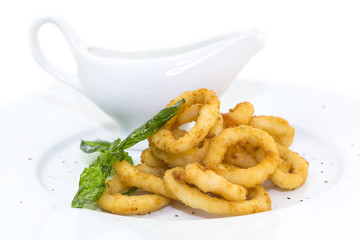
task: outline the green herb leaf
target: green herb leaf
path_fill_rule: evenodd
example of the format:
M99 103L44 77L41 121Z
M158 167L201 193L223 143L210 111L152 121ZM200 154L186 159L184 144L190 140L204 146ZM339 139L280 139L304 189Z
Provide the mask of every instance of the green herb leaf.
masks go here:
M82 208L86 204L92 203L98 199L101 195L105 189L106 172L102 168L100 162L99 158L83 171L80 177L79 188L72 202L72 207L77 208Z
M103 152L109 149L109 148L111 144L110 142L100 140L90 141L86 141L82 140L80 145L80 149L84 152L86 153Z
M97 158L89 167L84 170L80 176L79 188L72 202L72 207L78 208L82 208L85 204L89 204L94 202L99 199L105 189L105 182L107 178L110 174L112 170L112 165L115 161L124 159L128 158L128 153L119 149L115 152L110 152L111 147L107 150L101 152ZM118 145L118 141L114 141L114 143L110 146Z
M181 105L186 101L183 99L181 99L174 105L166 108L162 110L158 113L155 116L140 127L133 131L125 140L121 142L120 147L120 148L125 149L131 147L137 143L144 140L153 134L157 131L167 122L180 111L181 107Z
M132 165L134 165L132 157L128 155L124 160L125 160Z
M100 153L96 160L80 174L79 188L72 202L72 207L77 208L83 208L85 204L91 204L100 198L106 187L105 182L112 170L112 166L115 161L120 161L125 160L133 165L133 160L124 150L147 138L155 132L180 111L182 103L184 103L184 99L182 99L174 105L166 108L161 111L143 125L134 131L122 142L119 138L112 143L100 140L92 141L82 141L80 147L85 153L89 153L100 152ZM136 191L136 187L125 193L129 195Z

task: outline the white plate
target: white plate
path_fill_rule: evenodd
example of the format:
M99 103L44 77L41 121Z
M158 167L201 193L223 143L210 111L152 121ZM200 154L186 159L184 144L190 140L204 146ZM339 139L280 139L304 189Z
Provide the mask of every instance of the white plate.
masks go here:
M222 98L222 111L226 111L237 103L245 100L253 103L257 115L273 115L286 118L296 130L295 140L291 148L307 159L310 163L308 180L305 185L294 191L282 191L278 189L268 189L272 199L272 211L245 216L233 217L215 217L198 210L191 210L177 203L162 210L145 216L119 216L87 209L72 209L70 204L77 187L79 175L85 166L91 162L94 156L84 154L79 150L80 139L92 140L99 138L109 140L115 139L117 130L113 122L87 99L70 89L61 85L27 98L20 102L1 109L0 128L1 135L0 142L1 163L0 168L0 184L1 188L0 209L1 214L0 223L2 235L9 239L111 239L105 237L117 237L133 239L181 239L185 238L212 239L224 238L231 239L271 239L330 238L353 239L359 236L358 222L352 218L359 216L358 204L360 200L358 184L360 180L358 172L360 168L359 113L360 100L332 94L312 89L250 81L236 81ZM133 151L134 157L138 160L138 153Z

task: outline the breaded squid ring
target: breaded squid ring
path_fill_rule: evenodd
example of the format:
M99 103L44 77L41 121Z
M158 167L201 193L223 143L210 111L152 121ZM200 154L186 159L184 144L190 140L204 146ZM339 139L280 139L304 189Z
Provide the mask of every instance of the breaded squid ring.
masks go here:
M230 109L228 113L226 113L222 114L222 115L224 119L224 128L227 128L241 125L245 125L249 123L252 118L255 111L253 106L251 103L247 102L242 102L238 104L232 109Z
M217 135L222 131L224 127L224 123L223 123L224 121L222 116L219 112L218 118L215 124L215 125L212 126L209 131L205 138L211 139L212 138Z
M241 125L236 127L224 129L221 133L212 139L208 152L202 162L207 168L214 171L229 181L242 186L249 188L262 184L273 173L274 173L278 165L279 157L274 140L269 134L262 130L245 125ZM237 167L230 165L226 165L222 163L226 152L229 146L237 144L239 142L243 142L251 144L252 146L261 148L264 150L265 156L257 165L246 169Z
M200 111L203 106L203 104L193 104L195 105L188 106L183 109L180 115L179 113L178 115L176 127L179 127L180 125L194 121L197 119L200 113Z
M151 174L156 176L159 177L163 177L164 173L168 168L154 167L148 166L144 164L139 164L134 167L139 171L143 173Z
M141 154L141 162L146 165L152 167L168 168L168 164L158 158L157 158L154 156L149 148L143 150Z
M199 145L185 152L178 154L176 154L168 153L157 148L154 144L150 143L149 147L154 156L162 161L163 161L172 166L181 166L181 167L185 166L190 163L195 162L201 161L205 156L207 151L210 144L210 140L206 139Z
M182 132L183 134L180 133L179 127L180 127L184 124L196 121L199 116L201 108L202 108L203 104L195 104L184 109L178 116L176 125L173 126L174 129L173 132L175 139L178 139L184 136L187 132ZM219 113L218 118L214 126L211 127L207 135L206 134L206 138L211 138L216 135L217 135L221 132L224 127L224 122L222 114Z
M285 147L279 144L277 144L278 151L282 162L286 162L284 164L288 163L290 165L290 169L286 169L286 167L280 168L279 166L276 171L270 176L270 180L276 185L282 188L287 189L291 189L289 190L295 189L304 184L307 178L308 172L308 162L303 158L296 153ZM278 165L283 167L283 164Z
M129 163L125 161L118 162L114 163L113 167L115 171L119 177L120 181L128 185L132 186L137 187L146 191L158 194L164 196L172 198L174 197L166 191L164 184L163 179L152 174L141 172Z
M171 199L160 195L154 194L150 194L131 196L124 195L119 192L124 192L132 188L122 183L116 175L114 178L106 182L106 188L100 199L98 199L96 203L102 209L111 212L115 214L126 215L138 214L142 215L151 212L156 211L170 204Z
M244 144L242 145L238 143L238 144L230 146L229 146L227 151L226 151L223 163L228 164L234 165L241 168L247 168L252 167L258 164L258 162L256 156L256 152L253 147L249 144Z
M169 192L171 192L183 203L188 206L196 209L200 209L213 214L232 215L243 215L266 211L271 210L271 200L267 192L260 186L256 186L248 191L248 199L243 201L229 201L219 198L210 196L191 186L181 180L181 175L183 174L184 168L177 167L166 171L164 178L165 185Z
M263 130L267 132L273 137L275 141L286 147L288 147L292 144L295 132L294 128L288 123L288 121L282 118L273 116L254 116L249 123L249 125Z
M164 162L172 166L178 166L183 167L190 163L195 162L199 162L204 158L210 144L210 139L220 133L223 128L223 119L219 113L219 117L216 123L210 130L208 134L202 142L193 148L187 151L177 154L169 153L158 148L153 143L149 142L149 147L154 157L159 159ZM174 138L178 139L184 136L187 132L184 130L173 130ZM192 119L185 119L188 120Z
M207 170L197 162L193 162L195 163L188 164L185 168L184 172L182 176L183 180L188 183L196 186L202 191L206 193L212 193L217 195L221 195L225 200L232 201L242 201L246 199L247 191L245 188L239 185L233 184L211 170Z
M183 98L185 102L182 108L185 109L194 104L203 104L199 112L199 115L195 124L189 131L189 132L182 137L178 139L175 138L172 132L173 127L178 125L177 121L183 110L169 121L154 134L148 138L149 142L153 143L156 147L166 152L177 154L187 151L196 146L203 140L210 130L215 124L218 119L220 103L219 99L213 91L205 89L199 89L192 91L188 91L182 94L178 97L170 102L168 106L174 105L178 101Z

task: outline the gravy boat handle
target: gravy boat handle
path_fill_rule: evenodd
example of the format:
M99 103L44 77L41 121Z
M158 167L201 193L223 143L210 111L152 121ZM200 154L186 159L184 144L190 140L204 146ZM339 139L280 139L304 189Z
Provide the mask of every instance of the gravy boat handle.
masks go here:
M76 75L72 75L60 69L54 65L47 59L42 50L39 43L39 38L38 34L40 29L44 24L51 23L58 27L64 36L68 43L73 53L86 50L86 47L73 31L62 21L58 18L54 17L43 17L35 20L30 28L29 37L30 46L32 51L33 56L37 62L43 69L56 78L61 81L76 89L77 90L81 91L81 87Z

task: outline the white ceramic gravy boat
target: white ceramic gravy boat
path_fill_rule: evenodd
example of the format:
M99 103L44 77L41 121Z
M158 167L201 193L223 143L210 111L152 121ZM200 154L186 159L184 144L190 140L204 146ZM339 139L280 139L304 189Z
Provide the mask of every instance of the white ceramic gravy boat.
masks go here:
M136 52L132 53L106 50L94 47L84 43L61 19L54 17L44 17L36 20L32 25L30 31L30 43L33 55L40 66L53 76L81 92L119 123L122 128L130 131L139 126L161 109L172 99L185 91L201 88L207 88L215 91L219 97L222 95L248 60L264 46L264 38L258 30L247 30L228 34L174 49L149 52ZM61 70L48 61L39 46L38 35L39 29L46 23L51 23L56 25L64 35L73 53L77 67L77 75L71 75Z

